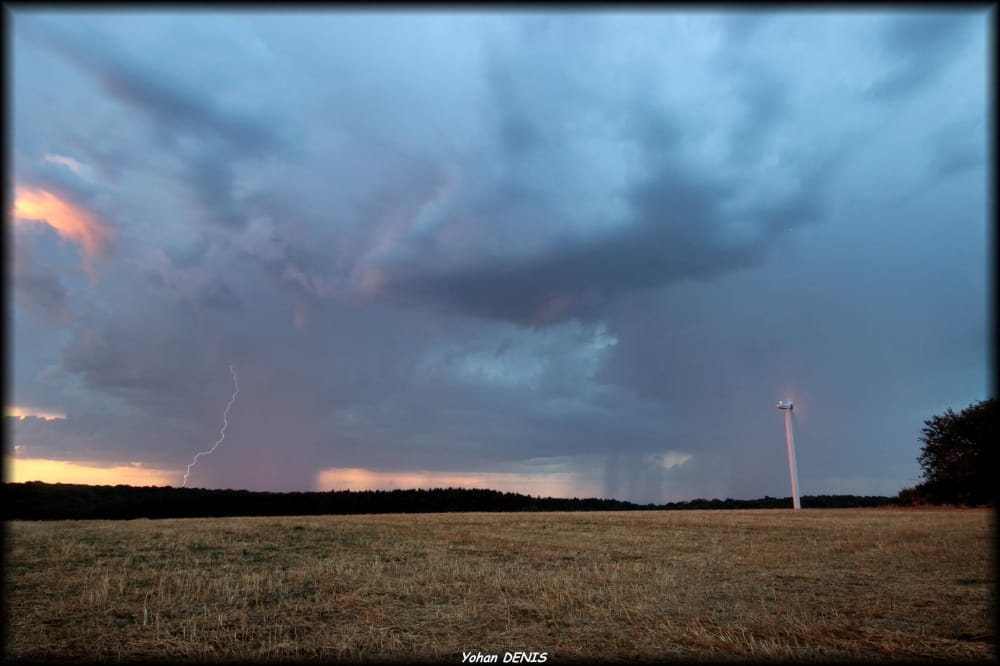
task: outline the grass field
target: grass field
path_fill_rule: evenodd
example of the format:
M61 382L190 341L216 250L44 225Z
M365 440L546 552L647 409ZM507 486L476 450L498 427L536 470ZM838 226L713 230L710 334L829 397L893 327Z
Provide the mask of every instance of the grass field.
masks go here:
M985 510L777 510L572 513L442 514L7 523L5 659L172 660L429 660L462 663L463 652L503 655L507 651L544 652L548 663L588 660L916 660L975 661L996 659L992 512Z

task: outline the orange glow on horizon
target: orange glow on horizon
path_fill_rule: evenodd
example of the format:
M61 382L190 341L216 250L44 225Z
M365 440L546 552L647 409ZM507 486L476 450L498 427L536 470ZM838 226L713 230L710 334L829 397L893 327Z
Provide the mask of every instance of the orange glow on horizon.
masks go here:
M61 199L47 190L39 188L30 188L18 186L15 194L14 217L19 220L46 223L62 237L82 246L87 270L91 273L89 262L104 253L112 237L112 231L101 223L92 213Z
M458 487L487 489L535 496L564 498L600 496L598 491L578 482L572 473L542 473L538 474L445 472L431 471L383 472L357 468L328 468L318 472L315 490L381 490ZM145 467L141 462L103 464L96 462L29 458L16 456L5 456L4 483L20 483L35 481L95 485L176 486L182 474L176 470ZM19 446L14 448L19 454L23 447Z
M596 496L600 493L579 482L572 473L563 472L532 474L482 472L400 471L396 472L376 471L359 468L328 468L317 473L317 490L382 490L453 487L486 489L537 496L566 498Z
M97 485L168 486L177 480L179 473L172 470L165 470L145 467L138 462L101 467L98 463L5 456L5 465L4 482L13 483L23 483L29 481L41 481L49 483L67 483Z
M35 417L46 420L66 419L65 413L39 409L30 407L16 406L11 406L4 409L4 415L21 419L28 417Z

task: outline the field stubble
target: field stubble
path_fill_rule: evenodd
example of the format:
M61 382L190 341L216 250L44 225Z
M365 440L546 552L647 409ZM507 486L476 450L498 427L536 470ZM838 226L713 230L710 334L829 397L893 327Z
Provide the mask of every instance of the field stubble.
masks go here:
M6 659L171 660L425 660L461 662L463 652L546 651L549 663L568 660L922 660L981 661L995 659L994 588L991 547L992 512L986 511L848 510L657 511L581 513L435 514L7 523Z

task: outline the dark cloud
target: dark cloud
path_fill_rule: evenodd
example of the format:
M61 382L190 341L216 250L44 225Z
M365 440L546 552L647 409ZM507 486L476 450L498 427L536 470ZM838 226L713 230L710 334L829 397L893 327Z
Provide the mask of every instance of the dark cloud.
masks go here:
M707 280L733 270L749 267L763 258L773 237L803 223L816 221L822 214L823 185L836 161L814 155L815 163L805 166L799 190L781 200L763 201L744 213L739 233L733 233L722 207L738 192L735 184L699 171L696 166L671 158L672 144L655 141L665 135L661 121L644 126L638 142L648 152L647 173L627 191L629 222L622 228L583 238L569 236L554 242L536 255L499 262L486 261L450 272L427 270L425 274L402 273L389 281L384 290L399 299L415 298L442 302L461 311L481 316L529 324L543 324L575 316L590 318L618 294L649 289L688 279Z
M46 273L26 271L22 265L15 269L14 282L14 299L21 305L43 326L58 327L66 327L72 318L68 307L66 293L55 276Z
M170 147L183 131L212 142L221 142L238 154L260 155L275 148L280 142L273 125L239 112L222 109L212 98L197 94L183 78L173 73L166 62L148 63L124 50L113 35L94 26L93 22L81 21L70 26L33 18L20 18L19 27L23 34L35 37L87 72L114 98L141 111L152 120L159 137Z
M237 310L244 307L244 302L237 292L223 280L214 280L201 287L199 294L199 303L207 307L228 310Z
M977 13L967 12L906 13L888 19L881 36L885 57L889 63L889 72L869 90L868 94L875 99L887 101L912 94L929 83L936 76L949 66L966 42L968 34L976 25Z
M927 131L922 143L922 158L923 174L919 180L898 194L884 198L882 206L890 210L899 207L902 203L922 197L939 187L951 184L961 176L970 173L984 173L986 165L986 144L982 120L961 119Z
M48 159L40 159L33 164L27 163L18 175L18 181L25 186L46 188L59 195L61 199L67 200L73 203L87 205L92 203L98 191L70 167L66 164L52 161Z
M17 242L18 247L13 257L13 268L11 276L14 302L24 308L40 326L47 328L65 328L72 322L72 313L70 309L67 291L59 279L59 272L38 263L28 245L28 240L22 239Z
M575 317L591 317L620 293L653 288L686 279L707 279L760 262L773 236L820 217L823 191L835 163L831 155L816 150L804 158L795 175L801 179L794 190L777 197L762 197L735 215L725 210L732 200L746 193L745 174L724 176L688 157L684 140L688 121L639 85L611 98L587 87L570 59L553 57L553 42L566 54L582 51L592 44L577 41L572 28L548 29L561 37L538 48L533 41L537 27L519 32L511 53L496 45L489 53L485 75L495 120L498 179L439 214L446 225L464 217L507 228L508 247L473 258L477 246L467 247L465 261L456 262L437 246L433 233L413 239L409 254L382 257L379 263L379 294L399 302L439 303L476 316L537 325ZM605 137L637 156L627 181L608 197L621 196L624 220L595 219L595 232L577 232L592 213L572 200L574 190L594 185L582 164L560 150L577 139L576 128L600 110ZM774 77L728 74L736 78L737 98L719 100L720 105L735 102L745 111L730 137L731 153L743 164L757 165L786 112L780 85ZM414 204L404 205L399 214L414 216ZM731 57L721 62L727 68L739 60ZM419 191L433 193L433 185L427 182Z
M723 83L725 93L716 97L716 104L724 108L734 108L740 112L731 130L729 159L745 163L759 164L773 143L774 134L789 118L788 98L789 86L775 71L775 64L757 54L757 49L750 49L759 34L773 19L764 13L743 14L736 12L721 19L724 39L716 57L716 74Z
M246 113L243 105L228 109L218 102L218 92L201 81L198 72L168 66L167 62L134 57L114 36L86 21L67 26L32 18L22 22L22 30L87 73L114 99L141 113L148 120L159 151L178 157L188 186L204 209L206 223L235 227L246 225L247 213L234 190L234 171L238 161L269 158L290 148L275 118L265 112L256 116ZM86 139L84 151L101 164L114 161L120 149L96 147L94 139Z
M782 82L775 77L758 70L751 76L746 67L735 84L737 93L735 101L743 108L742 119L734 130L732 158L744 162L759 162L770 144L774 132L788 116Z
M977 169L984 166L986 161L986 146L982 139L982 120L975 122L966 121L950 124L931 135L929 148L931 155L928 178L932 182L959 175L967 171Z

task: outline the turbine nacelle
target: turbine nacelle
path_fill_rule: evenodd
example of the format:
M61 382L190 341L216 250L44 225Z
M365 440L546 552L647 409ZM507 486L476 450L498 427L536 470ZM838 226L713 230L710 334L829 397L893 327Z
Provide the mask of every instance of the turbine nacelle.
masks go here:
M787 410L793 410L793 403L790 401L779 401L776 405L776 409Z

